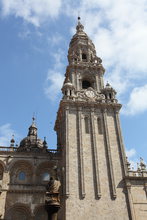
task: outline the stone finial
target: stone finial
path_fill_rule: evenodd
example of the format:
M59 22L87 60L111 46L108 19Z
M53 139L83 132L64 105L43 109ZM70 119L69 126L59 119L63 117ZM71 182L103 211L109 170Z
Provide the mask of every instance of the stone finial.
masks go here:
M128 157L126 157L126 163L128 171L132 170L131 169L131 163L128 161Z
M140 166L139 162L138 164L137 162L137 171L141 171Z
M141 171L145 171L146 169L146 164L144 162L143 158L140 157L140 165Z
M76 26L77 34L79 32L83 32L84 28L84 27L81 23L80 21L81 19L78 15L78 25Z
M12 139L10 141L10 146L13 147L14 147L15 139L14 140L14 135L12 135Z
M29 128L28 136L36 136L37 138L37 128L35 122L35 118L33 115L32 120L32 124Z
M109 82L107 80L106 88L110 88L111 89L112 88Z
M78 17L78 22L80 22L80 18L81 19L79 15Z
M46 136L45 138L44 136L43 147L46 148L47 148Z

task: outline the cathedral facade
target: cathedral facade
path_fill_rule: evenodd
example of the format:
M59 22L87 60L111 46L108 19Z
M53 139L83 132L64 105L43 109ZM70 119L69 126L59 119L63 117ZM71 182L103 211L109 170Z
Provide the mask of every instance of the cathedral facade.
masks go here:
M57 150L49 150L45 140L43 141L38 138L36 125L34 119L28 133L27 137L23 139L17 147L14 146L14 139L12 139L10 147L0 147L0 158L0 211L1 219L10 220L48 220L48 214L45 208L45 199L46 185L51 176L61 181L60 198L60 209L58 212L58 220L147 220L147 175L146 166L142 159L137 171L131 170L130 165L126 157L123 142L119 118L119 113L121 106L116 98L116 92L108 82L105 87L103 78L105 70L102 64L102 60L96 54L95 46L84 31L84 28L79 19L76 29L76 33L72 38L69 46L68 55L68 64L62 89L63 97L60 104L55 125L55 130L57 133Z
M37 137L37 129L34 118L32 124L29 128L28 135L20 143L19 148L14 145L15 141L12 137L10 147L0 147L0 187L1 185L0 194L0 219L19 220L42 220L48 220L48 215L45 209L45 198L46 186L51 176L57 177L57 172L58 155L57 150L48 150L46 140L43 141Z

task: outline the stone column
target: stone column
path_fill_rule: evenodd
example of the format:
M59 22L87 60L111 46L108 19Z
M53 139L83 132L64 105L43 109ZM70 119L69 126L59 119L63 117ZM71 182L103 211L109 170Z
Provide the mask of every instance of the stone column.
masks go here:
M147 183L144 184L144 188L146 195L147 198Z
M48 220L57 220L58 216L58 213L57 215L59 208L60 210L60 206L50 205L46 208L48 215Z
M116 188L114 174L112 159L111 152L111 147L110 145L109 134L107 120L107 109L104 109L103 114L104 130L105 138L106 148L108 160L108 164L109 168L108 166L110 176L110 180L112 191L112 198L115 199L117 197L116 192Z
M126 170L126 163L125 159L126 157L124 147L123 140L121 132L120 124L119 115L119 110L115 110L114 112L115 120L117 135L119 147L119 150L121 158L121 162L122 166L123 174L125 176L127 175Z
M100 184L99 171L98 162L99 162L97 150L96 136L95 127L94 109L92 107L91 112L91 129L92 145L92 152L93 162L94 178L95 178L94 182L95 186L95 191L96 197L98 200L101 196L101 189Z
M96 75L96 88L99 93L100 91L99 78L99 77L100 76Z
M83 198L81 199L85 198L85 188L84 173L84 167L83 152L83 147L82 132L82 112L81 114L82 109L80 106L78 109L77 120L77 124L78 130L77 128L78 133L77 131L78 143L78 158L79 170L79 174L80 190L79 188L80 192L80 196Z
M48 214L48 220L57 220L58 214L57 214L60 208L59 197L59 193L46 193L45 207Z
M3 174L2 187L1 195L0 196L1 200L1 204L0 211L1 219L3 219L5 214L5 208L6 202L7 192L9 187L8 183L10 183L10 175L8 171L6 169Z
M66 126L66 145L65 143L66 150L65 155L66 159L65 174L66 172L65 179L66 183L65 186L66 184L65 188L66 186L65 190L65 194L68 199L69 195L69 136L68 131L69 133L69 127L68 129L69 125L69 118L68 120L69 114L69 108L67 105L65 114Z
M57 220L57 213L53 213L52 216L51 220L52 219L53 220Z

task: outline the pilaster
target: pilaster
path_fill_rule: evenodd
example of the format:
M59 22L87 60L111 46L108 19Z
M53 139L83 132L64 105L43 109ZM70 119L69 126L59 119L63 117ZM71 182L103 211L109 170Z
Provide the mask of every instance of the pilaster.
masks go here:
M84 174L84 167L83 154L83 150L82 135L82 119L81 112L82 108L80 107L78 108L77 121L78 128L77 130L78 144L77 149L78 147L78 152L79 168L79 176L80 190L79 188L80 192L80 197L85 198L85 189Z
M65 134L66 132L66 141L65 148L66 146L65 153L65 158L66 162L65 171L65 175L66 181L65 179L66 183L65 192L66 197L69 197L69 128L68 123L69 125L69 118L68 120L69 114L69 108L67 105L65 112L65 117L66 123L65 128L66 126L65 130L66 128Z
M109 138L108 126L107 121L107 111L106 108L103 112L104 129L105 138L106 148L108 159L108 164L110 176L111 187L112 193L112 198L115 199L117 195L116 194L116 188L114 175L113 166L111 152L111 148Z
M126 157L124 149L123 141L121 131L120 124L119 115L119 111L117 110L115 110L114 113L116 126L117 136L119 148L120 156L122 167L123 174L125 177L126 173L126 164L125 159Z
M93 156L92 154L93 160L93 166L95 181L94 180L95 186L95 190L96 198L98 198L98 200L101 196L101 191L100 182L99 173L98 160L97 147L96 140L95 125L94 113L94 109L92 109L91 112L91 128L92 144L92 148Z

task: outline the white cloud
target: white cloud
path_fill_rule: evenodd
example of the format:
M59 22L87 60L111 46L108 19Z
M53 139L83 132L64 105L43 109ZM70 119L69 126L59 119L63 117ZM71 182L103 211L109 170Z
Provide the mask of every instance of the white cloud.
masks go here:
M5 124L0 126L0 146L10 146L10 140L12 139L12 135L15 135L15 138L17 138L20 136L11 128L11 124L9 123Z
M143 160L140 156L140 160L138 157L136 150L133 148L129 149L126 149L126 155L128 158L129 163L130 161L131 169L136 170L140 167L140 163L142 159ZM145 164L146 164L146 163L144 160Z
M2 10L3 16L14 15L14 16L23 18L26 21L33 24L33 25L38 26L43 22L47 20L49 17L52 18L57 17L59 13L61 6L61 0L53 0L55 1L49 0L7 0L2 0L1 5L2 3Z
M136 170L137 168L137 161L138 163L137 157L136 159L137 154L136 150L133 148L129 149L127 149L126 152L126 156L128 157L128 161L129 161L131 165L131 170L132 168Z
M137 170L138 166L137 168L138 160L136 159L132 160L129 160L129 161L131 165L130 169L131 168L133 170Z
M27 29L25 30L24 31L19 33L18 36L23 39L28 38L29 37L31 33L30 34L30 30Z
M59 50L58 49L57 53L52 54L52 55L54 58L54 64L53 68L48 71L47 78L45 84L45 86L44 91L46 95L50 100L55 101L55 100L58 96L60 93L64 78L64 76L61 71L63 71L63 66L64 68L63 62L62 60L64 56L63 55L63 51Z
M136 150L134 148L130 148L132 149L126 150L126 154L128 158L132 158L132 157L136 156Z
M46 95L50 100L55 101L55 100L59 94L63 83L64 77L60 72L56 72L56 70L49 70L48 73L47 78L47 82L45 82L49 84L45 87L45 89L44 90Z
M54 33L54 35L48 38L49 44L53 46L54 46L62 42L63 41L63 37L58 33Z
M62 14L64 9L64 14L71 18L72 15L75 21L79 10L82 22L85 26L85 30L95 44L98 56L100 56L103 60L103 64L106 69L106 78L118 92L119 99L126 95L128 91L132 91L129 101L127 105L128 114L136 114L147 110L146 104L143 104L140 99L133 100L137 92L138 97L140 93L137 89L141 87L141 83L144 79L144 84L147 84L147 30L147 0L83 0L79 1L63 0L19 0L11 1L13 0L1 0L2 4L2 11L4 16L12 15L23 18L24 20L37 26L49 20L49 18L54 18ZM62 40L60 35L56 34L48 39L52 41L53 45L57 45ZM59 68L54 67L53 69L56 77L60 72ZM53 86L53 79L49 78L46 80L52 82ZM138 109L141 101L141 110ZM133 102L133 106L131 106Z
M140 113L141 113L147 110L147 84L141 87L137 87L133 89L131 93L130 98L126 106L123 111L124 114L129 115L134 115Z

